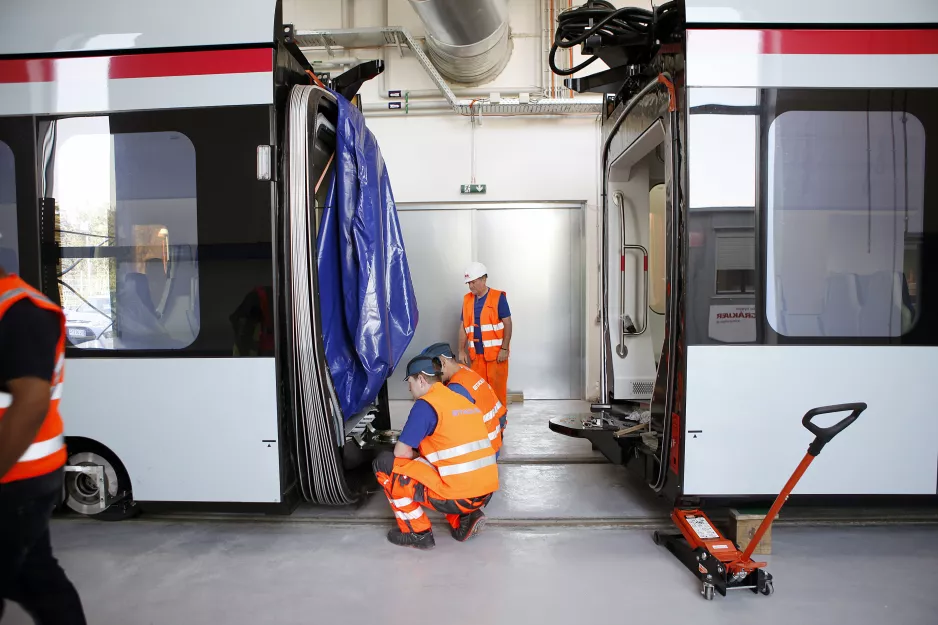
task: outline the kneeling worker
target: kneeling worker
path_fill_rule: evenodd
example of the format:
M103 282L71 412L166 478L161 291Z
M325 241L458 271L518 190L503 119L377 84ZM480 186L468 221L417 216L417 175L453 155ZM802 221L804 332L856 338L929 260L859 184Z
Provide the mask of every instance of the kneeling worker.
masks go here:
M437 343L425 349L422 354L438 359L442 381L449 389L462 395L469 394L474 404L482 413L484 422L497 457L502 446L502 433L507 425L507 409L502 404L490 384L475 371L457 361L448 343Z
M451 528L451 534L456 540L466 541L483 528L485 517L481 510L498 488L498 472L495 455L479 410L468 400L445 387L435 370L432 358L421 354L408 363L405 378L415 402L393 451L380 454L373 465L378 482L384 489L399 525L388 532L388 540L396 545L430 550L435 544L430 522L423 507L444 513Z

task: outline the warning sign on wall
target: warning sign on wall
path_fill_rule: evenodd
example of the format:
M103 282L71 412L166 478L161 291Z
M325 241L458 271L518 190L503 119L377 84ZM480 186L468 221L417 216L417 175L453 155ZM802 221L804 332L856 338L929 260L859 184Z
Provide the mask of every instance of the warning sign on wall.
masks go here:
M755 304L748 305L711 305L709 319L709 337L720 342L735 343L753 342L757 339Z

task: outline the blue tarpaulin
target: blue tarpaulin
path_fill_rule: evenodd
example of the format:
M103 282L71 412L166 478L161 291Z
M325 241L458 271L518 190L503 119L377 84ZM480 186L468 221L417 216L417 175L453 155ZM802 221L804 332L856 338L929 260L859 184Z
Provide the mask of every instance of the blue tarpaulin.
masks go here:
M334 385L345 420L349 419L376 399L382 385L398 365L414 334L418 320L418 311L390 182L377 141L367 127L360 111L337 93L338 111L335 175L327 197L318 238L319 297L326 356Z

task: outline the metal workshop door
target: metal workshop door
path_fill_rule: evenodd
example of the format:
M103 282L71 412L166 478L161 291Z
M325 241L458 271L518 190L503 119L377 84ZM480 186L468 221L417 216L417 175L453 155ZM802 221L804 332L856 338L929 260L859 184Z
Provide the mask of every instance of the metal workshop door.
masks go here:
M398 204L398 211L419 311L419 321L414 338L398 370L425 347L437 341L448 341L456 350L462 299L467 290L463 280L464 268L474 259L487 265L490 287L506 291L514 323L508 386L509 392L523 392L525 399L583 399L585 392L583 210L581 203L516 203L469 203ZM390 399L410 399L407 389L397 373L389 382Z

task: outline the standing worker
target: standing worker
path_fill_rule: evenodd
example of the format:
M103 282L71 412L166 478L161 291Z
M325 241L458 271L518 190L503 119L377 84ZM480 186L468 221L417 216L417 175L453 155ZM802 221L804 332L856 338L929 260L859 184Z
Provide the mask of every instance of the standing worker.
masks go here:
M508 407L507 394L509 347L512 335L512 323L506 293L487 287L487 268L479 262L472 262L463 275L470 291L464 297L459 333L459 361L469 366L491 385L502 405Z
M449 344L445 343L437 343L425 349L422 353L438 360L442 382L451 390L462 395L468 394L476 407L480 409L497 459L502 445L502 432L507 425L507 410L497 397L493 389L478 373L456 361Z
M53 556L49 528L52 511L61 498L67 456L62 423L58 409L64 375L65 317L61 309L15 275L7 274L0 266L0 621L3 613L5 598L17 602L41 625L82 625L86 623L78 593Z
M388 540L395 545L431 550L435 545L431 525L423 507L445 514L454 539L464 542L479 532L484 525L485 517L481 509L498 488L498 472L495 455L479 410L468 400L445 387L434 369L432 358L421 354L408 362L405 379L415 402L392 453L384 452L375 459L373 466L378 482L384 490L399 525L388 532Z

